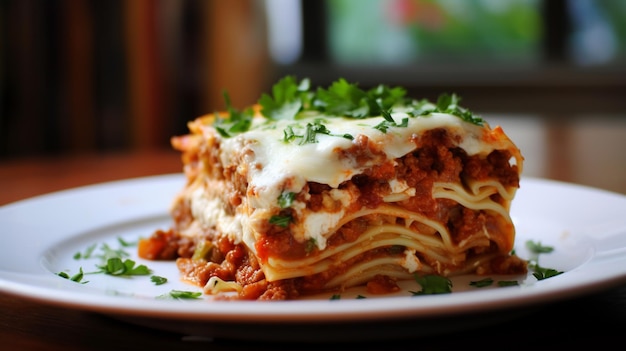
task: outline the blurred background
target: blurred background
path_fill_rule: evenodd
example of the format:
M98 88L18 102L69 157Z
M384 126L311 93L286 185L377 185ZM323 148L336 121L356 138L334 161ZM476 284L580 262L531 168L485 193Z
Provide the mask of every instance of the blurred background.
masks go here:
M326 0L104 0L0 0L0 161L23 156L168 148L171 135L186 133L186 123L197 116L224 108L223 92L227 90L235 107L249 106L278 79L287 74L311 78L314 85L325 85L343 76L365 88L380 83L405 86L413 96L434 99L442 92L455 92L463 98L462 104L474 111L499 116L529 116L526 123L519 123L519 133L533 123L533 116L549 116L554 123L581 117L581 123L588 123L588 116L599 114L621 127L626 116L626 1L616 0ZM528 148L540 147L530 142Z

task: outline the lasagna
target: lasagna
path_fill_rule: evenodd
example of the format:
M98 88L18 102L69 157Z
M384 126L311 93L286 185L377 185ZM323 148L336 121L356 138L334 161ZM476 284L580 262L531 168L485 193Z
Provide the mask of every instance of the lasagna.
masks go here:
M309 80L287 76L274 84L271 94L263 94L257 104L242 110L233 109L226 94L226 110L202 116L188 123L189 134L171 137L172 146L180 151L186 182L171 204L172 226L168 229L157 229L151 236L140 241L138 251L140 257L153 260L174 259L183 280L202 287L204 292L218 299L287 300L322 292L340 292L353 286L365 286L368 292L376 294L397 291L399 281L430 274L448 277L465 274L519 274L527 272L526 262L512 253L516 231L508 210L519 185L523 161L520 151L499 126L491 128L487 122L459 105L460 98L453 94L443 94L434 102L409 98L404 88L382 85L366 90L341 78L325 88L312 89Z

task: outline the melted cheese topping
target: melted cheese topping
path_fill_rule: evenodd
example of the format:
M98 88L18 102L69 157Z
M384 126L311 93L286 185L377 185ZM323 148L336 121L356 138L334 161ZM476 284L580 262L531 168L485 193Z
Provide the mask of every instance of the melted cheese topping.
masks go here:
M249 165L248 181L255 193L250 204L253 208L266 208L274 206L277 198L284 191L299 192L308 181L327 184L335 189L339 184L375 165L367 163L357 165L353 159L341 157L338 151L352 147L352 140L341 135L348 134L354 137L360 134L367 136L370 140L379 145L388 158L392 160L403 156L416 149L412 137L424 131L444 127L457 133L462 137L458 146L471 155L490 152L499 145L481 142L485 127L474 125L452 115L440 113L419 117L410 117L403 112L391 115L396 122L408 117L408 125L404 127L389 127L385 134L374 127L385 121L383 117L376 117L364 119L344 118L324 118L320 115L297 120L284 120L268 122L264 119L256 119L251 130L232 138L223 139L221 145L224 155L232 155L242 152L242 146L245 150L246 160ZM285 130L290 127L296 134L303 135L307 124L320 119L332 135L316 134L316 142L300 144L297 140L290 142L285 141ZM222 160L226 166L233 161L223 155Z

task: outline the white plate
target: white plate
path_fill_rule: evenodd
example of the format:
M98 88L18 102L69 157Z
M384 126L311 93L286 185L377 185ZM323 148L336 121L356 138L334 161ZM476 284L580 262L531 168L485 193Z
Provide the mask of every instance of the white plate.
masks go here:
M184 184L183 175L176 174L132 179L89 186L44 195L0 207L0 219L3 243L0 247L0 291L57 305L102 313L124 321L184 333L216 337L293 340L313 339L318 341L410 336L444 332L514 317L531 307L555 300L578 296L626 282L626 196L577 185L524 177L513 204L512 215L517 228L516 251L522 258L530 257L523 244L529 239L555 248L553 253L540 255L540 265L565 272L557 276L539 281L530 275L519 278L520 286L477 288L468 286L475 276L453 279L454 291L450 294L412 296L409 290L419 290L419 286L410 282L402 293L391 296L356 299L358 291L342 294L338 301L325 296L315 299L282 302L179 300L156 298L174 290L201 291L196 287L183 283L173 262L144 261L131 256L139 264L145 264L157 275L169 278L166 284L156 285L146 276L122 278L98 274L85 274L82 284L57 276L62 270L73 276L82 268L85 273L96 271L97 259L75 259L74 254L96 244L96 253L105 243L114 248L120 247L119 238L132 242L170 224L168 209L174 195ZM375 328L377 333L363 333L364 328ZM135 254L133 247L126 251Z

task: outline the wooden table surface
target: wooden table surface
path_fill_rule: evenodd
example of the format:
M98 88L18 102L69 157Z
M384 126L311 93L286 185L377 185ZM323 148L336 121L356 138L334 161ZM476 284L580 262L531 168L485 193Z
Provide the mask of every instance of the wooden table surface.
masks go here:
M447 333L422 336L410 339L396 339L365 342L351 342L343 345L357 349L397 349L404 345L426 350L465 347L475 347L479 349L526 349L591 345L596 346L625 342L623 335L626 325L626 285L621 283L575 298L547 303L496 323ZM247 340L225 340L159 331L143 326L135 325L93 312L66 308L0 292L0 347L6 350L34 350L141 349L232 350L256 349L261 350L290 350L302 345L290 342L258 342ZM500 124L521 149L526 159L524 176L547 178L595 187L626 195L626 116L588 116L576 119L543 118L535 116L521 116L488 119L492 125ZM41 194L96 183L159 174L181 172L180 155L169 149L143 152L90 154L0 160L0 206ZM376 332L376 324L367 326L365 333ZM311 336L314 342L316 329L312 327ZM19 233L2 233L3 237Z

